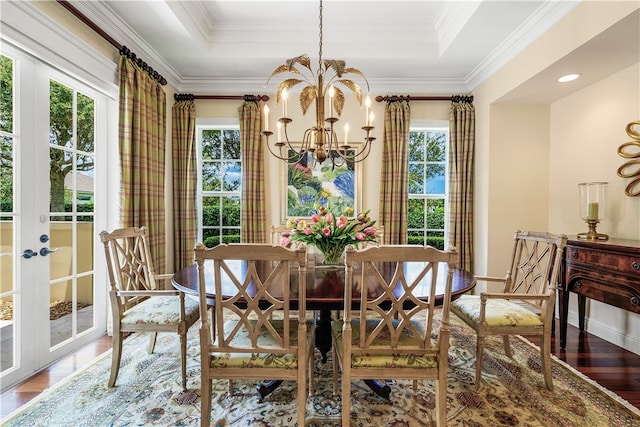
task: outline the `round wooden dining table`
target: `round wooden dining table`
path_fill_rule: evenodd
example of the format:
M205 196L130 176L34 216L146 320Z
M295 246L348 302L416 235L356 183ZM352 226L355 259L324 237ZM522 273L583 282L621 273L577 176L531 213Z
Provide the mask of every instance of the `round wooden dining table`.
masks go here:
M314 257L310 255L310 260L307 264L306 291L306 309L317 311L318 315L315 321L316 333L315 347L321 352L323 364L327 359L327 354L331 349L331 311L344 309L344 282L345 272L343 266L328 266L316 264ZM173 286L186 294L197 298L200 288L197 264L193 264L180 270L174 274L172 281ZM452 277L452 300L473 289L477 283L472 273L456 267ZM215 305L215 290L213 264L212 260L205 260L205 285L207 301L210 306ZM445 290L445 285L448 267L444 265L438 269L436 296L436 304L441 306ZM297 292L298 284L297 269L292 269L290 302L292 310L297 308ZM430 283L425 278L414 290L414 295L418 298L428 300L430 293ZM383 386L372 380L366 382L372 390L384 398L389 399L390 390L388 386ZM403 266L406 278L411 279L414 269L417 273L423 263L405 262ZM258 386L259 393L264 397L276 388L279 382L268 383ZM358 309L361 285L355 282L352 291L353 309ZM226 261L240 272L244 265L242 261ZM225 297L231 297L235 292L235 287L229 286L229 294L225 294L225 287L223 283L222 291ZM375 296L377 290L368 287L368 295ZM396 265L389 265L388 274L392 275ZM358 277L356 270L353 277ZM398 292L402 291L399 285ZM385 265L381 270L383 274ZM269 268L267 263L264 268Z

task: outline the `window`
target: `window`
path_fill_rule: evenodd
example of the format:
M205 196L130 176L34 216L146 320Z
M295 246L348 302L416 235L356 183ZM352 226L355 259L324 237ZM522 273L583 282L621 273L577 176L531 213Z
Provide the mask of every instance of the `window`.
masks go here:
M198 170L198 199L199 213L198 240L208 247L213 247L221 243L240 243L240 229L242 169L239 126L232 127L210 126L198 127Z
M409 142L409 148L408 217L408 244L428 245L444 250L447 207L448 183L447 184L448 132L448 127L431 127L429 128L415 128L410 131Z

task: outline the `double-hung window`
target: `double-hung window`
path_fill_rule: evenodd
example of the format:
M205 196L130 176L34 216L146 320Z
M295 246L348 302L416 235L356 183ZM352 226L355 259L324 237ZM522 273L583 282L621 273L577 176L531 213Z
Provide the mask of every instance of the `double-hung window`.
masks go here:
M207 125L197 127L198 153L198 241L202 242L208 247L213 247L222 243L236 243L240 242L241 187L242 183L242 164L240 146L240 133L238 125L226 126Z
M411 127L409 139L408 222L408 244L428 245L444 250L446 231L447 203L448 196L447 167L449 134L448 126Z

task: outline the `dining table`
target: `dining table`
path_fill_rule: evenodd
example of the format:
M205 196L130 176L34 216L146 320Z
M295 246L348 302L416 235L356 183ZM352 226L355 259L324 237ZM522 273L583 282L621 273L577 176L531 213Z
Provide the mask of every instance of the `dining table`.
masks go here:
M327 360L327 353L331 350L332 344L331 330L332 312L344 310L345 267L338 265L322 265L316 255L310 252L306 268L306 309L317 313L315 320L315 346L319 351L324 364ZM192 264L176 272L172 279L172 285L177 289L194 298L198 298L200 287L197 264ZM455 268L452 277L452 301L472 290L477 283L473 274L461 268ZM205 274L205 282L204 286L208 305L213 306L216 299L214 277L213 261L207 259L204 264ZM439 267L436 282L436 305L442 305L448 268L446 264ZM295 310L298 306L298 267L291 269L290 301L291 309ZM420 299L428 300L431 286L429 277L425 277L413 290L413 295ZM377 394L388 400L391 388L374 380L366 380L367 385ZM405 262L403 265L405 277L409 280L419 272L423 263ZM258 391L262 397L269 395L282 381L272 381L258 385ZM361 284L356 279L352 288L353 309L357 310L359 306ZM227 261L231 268L241 272L246 267L246 262L238 260ZM229 283L228 288L223 282L222 292L225 297L232 297L237 289ZM392 275L396 265L387 264L379 267L382 275ZM375 297L377 292L375 282L370 282L367 289L368 295ZM403 292L399 283L396 293ZM354 271L354 277L359 278L358 271ZM270 290L276 297L278 290ZM270 264L265 262L264 268L268 269Z

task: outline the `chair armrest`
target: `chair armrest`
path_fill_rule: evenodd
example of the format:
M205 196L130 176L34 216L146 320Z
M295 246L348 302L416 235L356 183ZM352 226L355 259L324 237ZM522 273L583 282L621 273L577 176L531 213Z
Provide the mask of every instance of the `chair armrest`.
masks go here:
M504 277L483 276L474 276L477 281L482 281L501 282L506 282L506 278Z
M158 280L169 280L173 278L174 274L170 273L165 273L167 274L155 274L154 277Z
M532 300L547 299L553 296L549 293L543 294L525 294L503 293L497 293L493 292L491 293L482 293L480 298L487 299L509 299L528 300Z
M133 296L165 296L178 295L181 293L176 290L122 290L117 292L118 296L126 297Z

